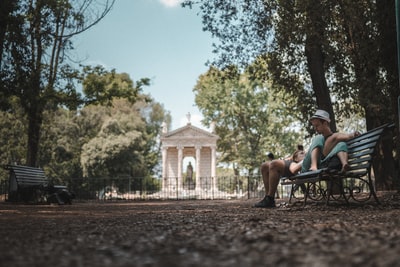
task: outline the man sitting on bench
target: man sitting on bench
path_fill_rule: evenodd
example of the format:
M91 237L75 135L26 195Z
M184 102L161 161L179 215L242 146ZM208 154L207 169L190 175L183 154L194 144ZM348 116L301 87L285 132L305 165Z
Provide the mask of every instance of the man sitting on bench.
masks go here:
M360 134L357 132L351 134L341 133L333 133L330 127L330 120L329 113L323 110L317 110L315 114L310 119L310 121L318 135L314 137L311 144L308 152L306 155L302 165L301 172L314 171L322 167L328 167L334 169L341 169L341 172L345 172L349 169L348 163L347 146L345 142L346 141Z
M310 121L318 135L313 138L310 148L301 164L294 165L290 170L292 175L297 173L301 167L301 172L304 172L316 170L322 167L327 167L336 169L339 168L343 172L347 171L348 163L347 146L345 142L346 141L360 134L358 133L347 134L343 133L333 133L330 127L330 117L328 112L318 109L310 119ZM283 168L276 169L276 166L280 166L285 164L273 164L272 161L269 165L269 176L267 180L264 184L267 182L268 186L265 186L266 195L262 200L254 205L254 207L261 208L271 208L275 207L275 201L274 197L276 193L280 177L283 176Z

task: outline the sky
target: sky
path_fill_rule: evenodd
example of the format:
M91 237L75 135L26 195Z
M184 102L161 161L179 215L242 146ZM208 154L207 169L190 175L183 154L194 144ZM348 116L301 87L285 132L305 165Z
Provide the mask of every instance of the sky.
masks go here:
M134 82L142 78L151 78L151 86L144 86L143 92L152 96L154 100L162 104L165 110L169 111L172 117L171 131L187 124L188 120L186 115L190 113L190 121L192 125L205 129L200 122L202 116L194 102L194 94L192 90L196 84L199 76L207 71L206 62L216 57L212 53L212 42L211 33L202 31L201 17L195 9L184 8L180 7L180 0L116 0L114 7L108 15L96 25L73 39L76 56L82 64L93 65L102 65L110 70L115 69L117 73L128 73Z

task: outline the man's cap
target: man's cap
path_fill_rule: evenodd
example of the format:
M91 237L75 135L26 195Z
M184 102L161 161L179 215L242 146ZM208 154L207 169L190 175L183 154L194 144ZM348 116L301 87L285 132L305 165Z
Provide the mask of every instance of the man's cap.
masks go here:
M330 122L330 116L328 112L324 110L318 109L317 109L315 113L310 119L310 121L314 119L320 119L324 120L328 122Z

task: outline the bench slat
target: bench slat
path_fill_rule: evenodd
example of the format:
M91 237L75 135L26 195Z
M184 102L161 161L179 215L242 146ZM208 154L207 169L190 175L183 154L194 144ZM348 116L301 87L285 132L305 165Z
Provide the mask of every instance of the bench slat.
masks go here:
M385 129L385 128L390 127L392 126L388 124L385 124L381 126L364 133L347 141L348 146L351 146L353 143L358 142L361 140L366 140L374 136L380 136Z
M351 152L355 152L365 150L370 148L374 148L379 138L375 139L374 137L374 139L366 140L365 142L361 142L353 143L353 145L352 146L348 146L348 150L351 154Z
M18 187L22 188L31 187L46 187L48 184L48 180L43 170L42 169L25 166L13 165L9 165L5 167L7 168L6 169L10 170L14 177L17 183Z
M376 140L376 137L378 137L378 140L383 131L383 129L379 131L368 132L353 138L347 141L349 147L350 147L354 144L358 143L359 142L366 142L369 140Z
M371 161L372 159L372 155L370 154L366 154L362 155L358 157L353 158L349 158L348 161L350 165L352 164L356 164L360 162Z
M367 149L369 150L357 151L352 151L349 153L348 154L349 161L354 160L352 159L357 159L370 156L371 158L374 151L376 149L372 148Z

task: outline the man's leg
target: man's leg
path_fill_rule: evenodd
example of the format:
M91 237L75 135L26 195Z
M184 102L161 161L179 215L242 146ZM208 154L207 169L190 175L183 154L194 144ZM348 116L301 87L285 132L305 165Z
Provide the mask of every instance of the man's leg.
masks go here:
M328 151L325 151L329 154L325 154L328 159L334 155L338 157L341 163L342 167L341 172L345 172L349 170L347 147L347 146L345 142L335 142L329 139L328 139L325 144L332 148Z
M316 170L318 169L318 165L320 158L320 153L321 149L318 147L314 148L311 152L311 165L310 170Z
M343 151L341 151L337 153L337 157L338 157L342 165L342 167L341 172L344 173L348 171L350 167L348 163L348 153Z

